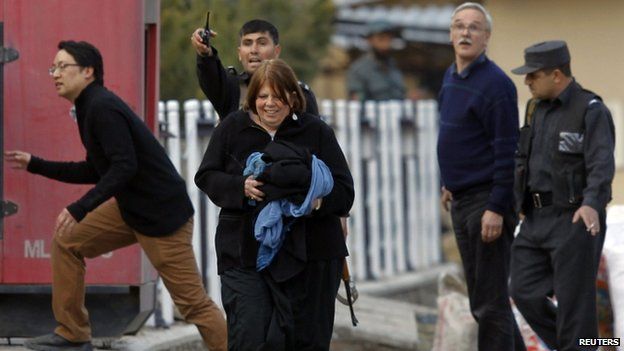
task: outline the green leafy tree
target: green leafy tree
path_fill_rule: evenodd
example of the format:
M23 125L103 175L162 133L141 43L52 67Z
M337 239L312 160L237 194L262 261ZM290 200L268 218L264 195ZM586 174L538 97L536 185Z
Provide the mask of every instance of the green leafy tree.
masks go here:
M274 24L279 30L282 49L280 57L290 64L302 81L310 81L318 69L321 58L325 55L332 29L331 23L334 13L334 8L331 0L168 0L163 0L161 4L161 53L160 92L162 100L176 99L183 100L190 98L205 98L198 85L195 70L195 54L189 39L193 31L204 24L206 11L211 10L211 28L219 34L212 42L219 52L220 57L225 66L233 65L239 72L242 68L238 60L237 49L239 41L238 32L243 23L254 18L264 19Z

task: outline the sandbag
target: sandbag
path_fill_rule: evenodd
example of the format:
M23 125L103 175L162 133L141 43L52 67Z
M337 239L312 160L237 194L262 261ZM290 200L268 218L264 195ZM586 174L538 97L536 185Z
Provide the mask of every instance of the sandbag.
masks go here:
M465 282L462 276L456 272L446 272L440 278L438 282L438 290L439 294L437 299L438 309L438 317L432 351L472 351L477 350L477 340L478 326L471 313L467 293Z
M608 274L607 275L610 302L612 310L614 323L613 331L614 337L618 337L624 341L624 206L618 205L616 206L610 206L607 213L607 230L603 250L603 256L606 262Z
M532 329L523 317L515 305L515 304L511 298L511 305L514 316L519 329L524 341L525 345L527 351L551 351L546 345L537 335Z

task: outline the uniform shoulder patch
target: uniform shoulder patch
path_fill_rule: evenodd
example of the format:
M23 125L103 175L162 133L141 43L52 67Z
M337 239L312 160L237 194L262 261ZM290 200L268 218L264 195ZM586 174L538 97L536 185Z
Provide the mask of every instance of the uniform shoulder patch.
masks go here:
M588 104L588 106L591 106L595 104L599 104L603 101L599 100L601 99L595 98L591 100L590 100Z
M300 81L298 81L299 86L300 86L303 90L310 91L310 89L308 85Z
M235 67L233 66L228 66L226 69L227 73L234 76L238 75L238 73Z

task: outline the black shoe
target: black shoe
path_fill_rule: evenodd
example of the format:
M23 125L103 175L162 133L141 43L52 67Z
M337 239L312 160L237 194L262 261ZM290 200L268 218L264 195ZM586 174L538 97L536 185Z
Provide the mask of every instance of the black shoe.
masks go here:
M93 347L90 341L84 342L72 342L54 333L29 339L24 342L24 346L32 350L45 351L58 351L62 350L77 351L92 351Z

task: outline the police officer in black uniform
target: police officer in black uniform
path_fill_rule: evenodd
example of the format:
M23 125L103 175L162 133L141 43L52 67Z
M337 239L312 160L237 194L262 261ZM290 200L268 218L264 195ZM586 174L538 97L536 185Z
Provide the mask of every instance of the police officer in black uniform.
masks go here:
M516 208L525 214L519 233L512 246L510 291L516 305L531 327L550 348L558 350L595 350L597 346L579 346L579 338L598 338L595 283L600 256L606 232L605 209L611 198L611 184L614 174L614 126L610 112L597 95L581 87L571 75L569 49L564 41L548 41L533 45L525 50L525 64L511 71L516 74L526 75L525 82L534 97L529 102L516 156L516 175L515 184Z
M281 51L279 43L279 34L277 28L272 24L263 20L255 19L244 23L239 32L239 38L238 57L243 67L244 71L238 74L234 68L230 67L226 70L220 60L217 50L214 46L204 44L202 38L203 28L196 29L191 36L191 41L197 53L197 75L201 89L210 101L221 119L225 118L229 114L236 111L241 107L251 76L263 61L278 58ZM307 85L299 82L306 100L306 111L315 115L319 115L316 99L313 93ZM211 37L215 37L216 33L211 31Z

